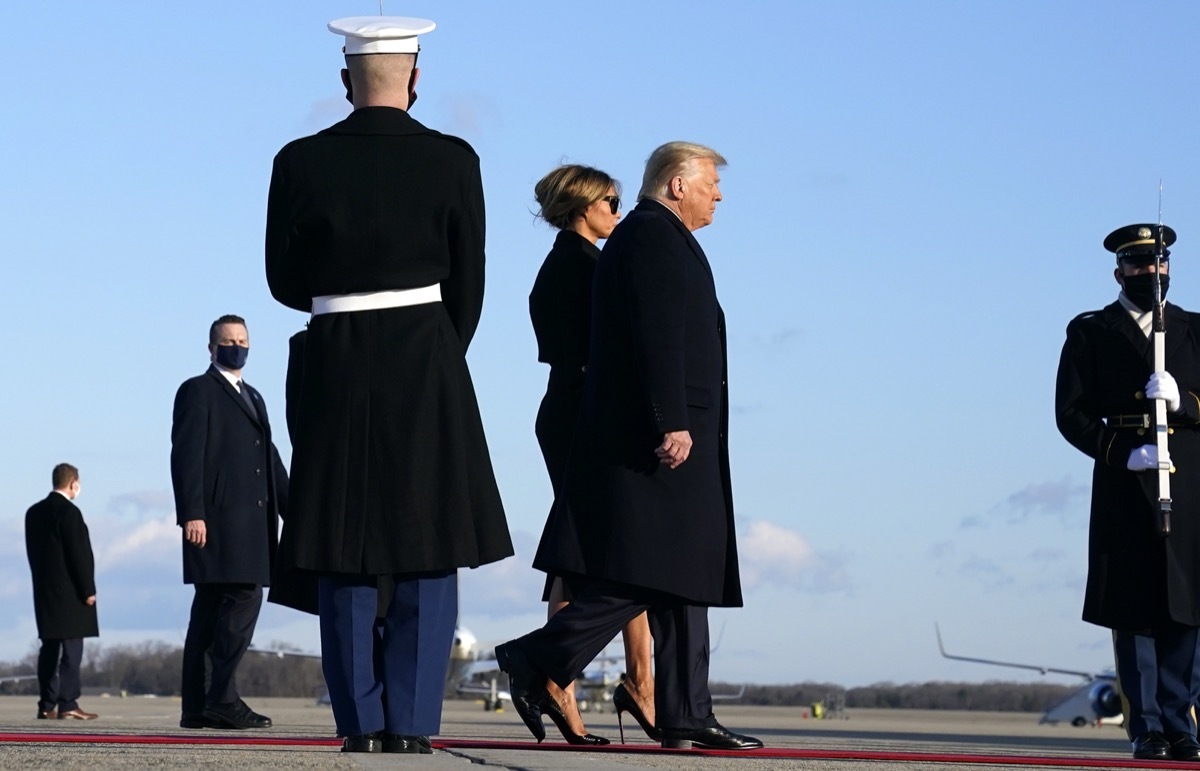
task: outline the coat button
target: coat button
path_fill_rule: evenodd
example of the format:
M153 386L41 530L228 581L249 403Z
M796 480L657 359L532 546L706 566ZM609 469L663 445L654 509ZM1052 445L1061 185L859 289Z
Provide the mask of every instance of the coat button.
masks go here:
M1140 436L1144 435L1146 432L1144 428L1137 428L1136 431L1137 435Z
M261 441L256 439L254 442L254 446L259 447L257 446L261 446Z
M262 470L260 469L256 469L255 474L261 476L262 472Z
M1144 399L1144 392L1139 390L1139 391L1135 392L1134 397L1135 399L1140 400Z
M257 503L258 507L264 507L264 502L261 500L260 499Z
M1172 435L1175 433L1173 428L1168 428L1167 433L1169 434L1167 435Z

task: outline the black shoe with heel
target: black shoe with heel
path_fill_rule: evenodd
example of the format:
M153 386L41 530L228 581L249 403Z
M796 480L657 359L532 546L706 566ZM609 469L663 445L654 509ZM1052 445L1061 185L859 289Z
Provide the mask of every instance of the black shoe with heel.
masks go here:
M496 647L495 651L498 667L509 676L510 694L513 705L527 727L540 744L545 738L545 729L541 719L541 705L544 699L546 678L534 669L522 651L514 643L510 642Z
M610 741L606 738L589 733L577 734L572 732L566 715L547 691L543 690L543 695L539 706L542 713L549 716L562 734L568 744L594 746L608 745Z
M616 712L622 745L625 743L622 720L622 714L629 711L649 738L654 741L661 741L661 733L647 718L643 711L629 692L624 683L619 683L613 693L613 704Z
M748 750L762 748L764 744L756 738L731 732L719 725L696 729L665 729L662 733L662 747L668 749L686 749L694 747L704 749L735 750Z

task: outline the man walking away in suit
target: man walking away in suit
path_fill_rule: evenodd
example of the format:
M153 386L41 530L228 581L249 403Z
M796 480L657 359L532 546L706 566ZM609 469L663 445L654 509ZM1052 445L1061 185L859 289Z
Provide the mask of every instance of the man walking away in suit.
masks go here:
M244 318L226 314L212 323L209 335L210 369L184 382L176 394L173 413L171 469L177 520L183 531L183 578L196 589L183 654L181 728L268 728L272 720L251 710L239 696L235 681L236 668L251 642L261 606L262 587L270 584L272 560L277 545L279 516L286 512L288 479L272 439L266 408L260 394L240 378L250 349ZM205 692L205 656L211 662L211 683Z
M597 264L593 287L592 333L584 395L563 487L533 563L547 573L578 577L576 599L542 628L496 648L499 667L509 674L513 704L537 739L545 737L540 713L554 710L546 695L546 678L565 688L628 621L647 609L655 648L655 718L663 746L745 750L762 747L761 740L727 731L714 717L708 681L708 607L742 606L728 452L728 399L725 325L709 263L693 232L711 223L720 196L718 167L725 165L723 156L702 145L674 141L657 148L647 161L638 206L613 229ZM635 702L624 705L644 727L648 723Z
M28 509L25 519L26 549L32 575L35 614L41 646L37 669L40 693L37 719L95 719L98 715L80 709L77 700L81 692L80 669L84 637L98 637L94 564L88 529L78 508L73 502L81 492L78 468L62 462L53 469L51 494Z

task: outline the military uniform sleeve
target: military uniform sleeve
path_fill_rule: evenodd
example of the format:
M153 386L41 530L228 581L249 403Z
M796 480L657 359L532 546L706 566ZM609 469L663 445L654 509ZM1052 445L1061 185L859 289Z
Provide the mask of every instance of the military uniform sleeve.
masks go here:
M205 448L207 439L208 403L193 380L183 384L177 392L174 404L171 439L172 443L170 463L177 518L177 524L182 525L187 521L206 519L204 502L203 479Z
M312 298L302 279L294 247L295 235L294 214L284 155L282 150L274 160L268 196L265 247L265 261L267 282L273 297L285 306L304 312L311 312Z
M478 159L473 155L466 171L463 185L464 201L451 217L448 230L449 251L451 263L450 274L441 287L444 304L465 351L469 345L476 330L482 309L484 285L485 251L485 218L483 192Z
M1092 400L1098 389L1097 383L1092 382L1096 369L1093 359L1096 353L1088 343L1086 332L1078 322L1072 322L1067 329L1067 338L1061 353L1056 383L1055 409L1058 429L1065 439L1078 449L1098 461L1110 466L1125 468L1132 450L1144 443L1143 438L1130 431L1109 428L1103 421L1103 416Z
M663 232L653 223L648 223L631 234L625 248L626 261L621 267L626 279L626 301L631 324L635 363L643 384L651 421L659 434L689 429L686 405L685 370L685 324L682 309L687 303L686 270L679 253L668 245L674 231Z
M79 511L76 509L69 512L61 521L61 532L66 568L78 599L82 601L96 594L94 578L94 559L88 530Z

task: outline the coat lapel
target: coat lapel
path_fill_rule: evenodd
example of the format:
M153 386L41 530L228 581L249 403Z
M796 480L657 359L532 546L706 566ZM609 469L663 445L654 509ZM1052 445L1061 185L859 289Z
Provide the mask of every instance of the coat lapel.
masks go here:
M215 366L210 366L207 374L216 380L218 385L228 398L232 399L239 409L255 424L259 424L258 420L237 390ZM251 388L249 393L254 394ZM256 403L261 404L261 399Z

